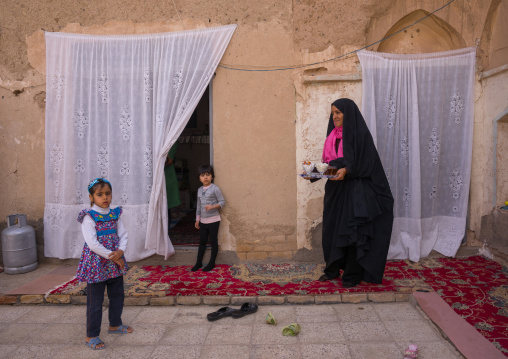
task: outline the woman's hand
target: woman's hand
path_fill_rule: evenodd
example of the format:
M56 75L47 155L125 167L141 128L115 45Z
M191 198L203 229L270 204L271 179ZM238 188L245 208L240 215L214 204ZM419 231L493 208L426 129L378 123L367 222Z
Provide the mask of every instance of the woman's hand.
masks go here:
M345 177L347 173L347 169L345 167L338 170L335 177L329 178L329 180L335 180L333 181L339 180L343 180Z

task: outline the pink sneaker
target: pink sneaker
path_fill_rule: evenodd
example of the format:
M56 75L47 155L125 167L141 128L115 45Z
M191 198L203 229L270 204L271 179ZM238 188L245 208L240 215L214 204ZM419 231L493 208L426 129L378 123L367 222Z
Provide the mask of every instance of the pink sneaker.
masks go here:
M410 344L406 350L405 349L405 354L404 359L416 359L418 355L418 348L416 345Z

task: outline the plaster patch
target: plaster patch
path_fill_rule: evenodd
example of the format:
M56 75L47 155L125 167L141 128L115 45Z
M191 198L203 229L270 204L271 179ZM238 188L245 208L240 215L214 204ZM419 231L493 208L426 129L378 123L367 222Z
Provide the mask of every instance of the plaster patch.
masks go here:
M314 221L322 217L323 211L323 198L319 197L321 198L314 198L310 199L307 203L306 210L307 218Z

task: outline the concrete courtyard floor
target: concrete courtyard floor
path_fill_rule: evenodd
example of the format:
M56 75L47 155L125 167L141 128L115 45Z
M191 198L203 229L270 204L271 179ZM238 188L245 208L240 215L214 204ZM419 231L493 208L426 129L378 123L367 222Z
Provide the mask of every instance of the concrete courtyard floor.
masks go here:
M203 305L180 305L158 306L128 305L124 307L123 322L135 328L132 334L120 335L107 333L107 307L104 311L101 339L105 342L106 349L94 351L84 345L86 330L86 306L67 304L30 304L0 305L0 358L231 358L289 358L293 359L330 358L386 359L403 358L405 349L410 344L418 344L420 359L464 358L441 330L426 315L413 297L409 295L409 301L381 303L372 302L325 304L260 304L257 312L238 319L224 318L214 322L208 322L205 316L223 306ZM60 267L75 268L76 260L43 262L34 272L12 275L0 273L0 298L12 290L31 283L34 279L42 277ZM282 327L292 323L300 323L302 332L296 337L282 336ZM181 251L172 265L180 265L192 263L195 253L191 251ZM265 318L268 312L272 313L278 322L276 326L265 324ZM141 264L164 265L162 261L152 258ZM241 304L236 301L228 306L237 308Z
M309 305L289 305L259 306L258 312L236 319L230 317L211 322L207 321L206 314L218 310L217 306L125 306L122 320L134 328L133 334L107 334L107 309L104 310L101 338L105 343L105 350L92 350L84 345L86 305L0 305L0 358L243 358L341 358L363 359L368 358L403 358L405 348L412 343L419 346L419 359L464 358L440 333L438 329L415 304L410 302ZM283 326L296 322L301 325L301 333L295 337L282 336ZM265 318L269 311L277 320L277 326L265 324Z

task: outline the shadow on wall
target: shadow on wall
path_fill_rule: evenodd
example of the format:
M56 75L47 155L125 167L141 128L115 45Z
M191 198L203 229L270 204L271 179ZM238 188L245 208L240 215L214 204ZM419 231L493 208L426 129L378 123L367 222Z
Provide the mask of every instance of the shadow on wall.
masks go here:
M322 222L310 231L310 236L312 249L308 249L304 248L298 250L293 257L294 262L322 263L324 263L323 253L322 248Z
M493 253L503 256L504 258L508 258L508 232L506 228L508 221L508 210L504 210L499 208L494 208L491 213L482 217L481 225L480 240L486 244L489 249L493 249L500 253Z

